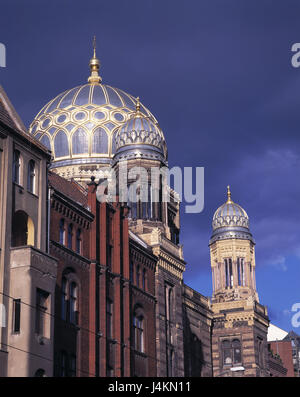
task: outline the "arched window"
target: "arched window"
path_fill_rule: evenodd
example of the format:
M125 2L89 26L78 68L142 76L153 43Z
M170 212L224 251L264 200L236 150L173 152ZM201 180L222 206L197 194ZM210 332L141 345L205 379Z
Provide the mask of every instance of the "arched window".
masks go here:
M18 150L14 150L13 157L13 182L20 184L20 177L21 159L20 153Z
M30 160L28 164L27 181L27 190L32 193L35 193L35 164L34 160Z
M71 249L72 249L73 243L72 245L73 233L73 226L74 225L70 224L68 226L68 248Z
M231 365L232 363L232 359L231 344L229 340L223 340L222 343L223 362L224 365Z
M259 365L262 369L264 366L264 357L263 344L263 340L260 338L258 338L258 357Z
M66 320L67 316L67 281L66 277L64 277L62 278L61 295L61 316L63 320Z
M79 254L81 254L81 229L77 229L76 234L76 252Z
M38 369L35 373L34 377L46 377L45 370L40 368L41 369Z
M88 136L86 132L83 128L79 127L74 133L72 137L72 153L75 154L81 154L88 153Z
M58 157L64 157L69 155L69 145L67 136L64 131L60 130L59 130L56 135L54 141L54 146L55 156Z
M24 211L20 210L13 215L12 224L12 239L11 243L12 247L22 246L26 245L30 245L34 246L35 241L35 237L34 224L31 218Z
M59 240L60 244L64 245L65 243L65 230L64 219L61 219L59 225Z
M97 128L94 133L93 135L92 148L92 153L107 153L108 151L108 137L106 131L102 128Z
M233 356L233 363L236 364L241 363L241 344L240 340L236 339L235 338L232 342Z
M136 351L143 352L144 352L144 319L142 315L136 316L138 315L134 315L133 320L134 341L134 346Z
M233 278L232 263L232 259L230 258L226 258L225 260L224 258L225 276L226 284L226 288L232 288L233 286Z
M51 150L51 147L49 137L47 135L43 135L43 136L40 141L40 142L50 150Z
M78 292L77 286L75 282L71 282L70 287L70 322L74 324L77 324L78 313L77 306L77 301L78 295L77 290Z
M233 339L232 341L230 340L222 340L222 345L223 365L234 365L241 364L242 360L241 343L239 339Z

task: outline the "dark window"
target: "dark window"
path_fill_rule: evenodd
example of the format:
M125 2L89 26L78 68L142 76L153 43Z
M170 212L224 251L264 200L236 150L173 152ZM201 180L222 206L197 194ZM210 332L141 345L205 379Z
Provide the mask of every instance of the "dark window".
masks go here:
M34 193L35 193L35 162L32 160L30 160L28 164L27 182L27 188L29 192Z
M45 334L46 320L46 316L48 301L49 293L40 289L37 289L36 294L36 315L35 330L38 335L44 336Z
M79 254L81 254L81 229L77 229L76 236L76 252Z
M142 316L136 317L138 316L134 316L133 320L134 338L134 342L135 350L139 351L140 352L144 352L144 320Z
M133 264L134 263L130 262L130 281L133 282Z
M59 225L59 240L60 244L64 245L65 243L65 232L64 219L61 219Z
M71 249L72 249L73 243L72 245L73 231L73 226L74 225L70 224L68 226L68 248Z
M146 290L146 271L147 270L143 269L142 278L142 286L143 290Z
M70 322L74 324L76 324L78 323L77 319L78 311L77 305L78 303L77 290L78 292L77 286L75 282L72 282L70 285Z
M21 162L20 153L18 150L14 150L13 157L13 182L20 184L20 170Z
M233 277L232 266L232 262L231 258L227 258L229 259L224 259L225 272L226 286L228 288L232 288L233 286Z
M34 377L46 377L45 370L40 368L41 369L38 369L35 373Z
M66 352L62 351L60 355L60 376L62 377L66 377L67 375L67 356Z
M238 285L241 286L245 286L245 280L244 263L244 258L237 258L237 267L238 281Z
M140 268L141 267L137 266L136 279L136 283L137 287L140 287Z
M70 363L70 376L72 377L76 377L76 356L71 356Z
M14 318L13 328L13 332L15 333L19 333L20 331L20 326L21 308L21 299L14 299L13 304L13 310L14 314L13 318Z
M61 294L61 316L63 320L66 320L67 316L67 280L64 276L62 279Z

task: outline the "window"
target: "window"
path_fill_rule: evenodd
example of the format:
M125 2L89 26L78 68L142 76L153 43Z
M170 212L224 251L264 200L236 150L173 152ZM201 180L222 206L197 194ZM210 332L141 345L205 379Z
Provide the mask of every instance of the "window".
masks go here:
M236 339L232 341L233 357L233 363L236 364L241 363L241 344L239 340L237 339Z
M74 324L77 324L77 318L78 314L77 309L77 286L75 282L71 282L70 287L70 322Z
M134 336L134 342L135 350L139 351L140 352L144 352L144 320L142 316L136 317L138 316L134 316L133 320Z
M13 302L13 332L16 333L20 333L20 325L21 307L21 299L14 299Z
M35 162L32 160L30 160L28 164L27 181L27 190L32 193L35 193Z
M70 224L68 226L68 248L71 249L72 249L72 245L74 244L72 244L73 232L73 226L74 225Z
M81 254L81 229L77 229L76 234L76 252L79 254Z
M138 265L137 267L136 280L136 284L138 288L140 285L140 268Z
M142 286L143 290L146 290L146 271L147 270L143 269L142 278Z
M264 356L263 341L262 339L258 337L258 359L259 365L262 369L264 366Z
M37 289L36 294L36 315L35 330L38 335L45 336L46 329L46 316L48 301L49 293L40 289Z
M60 376L62 377L66 377L67 375L67 356L66 352L62 351L60 355Z
M238 281L238 285L241 286L245 286L245 280L244 263L244 258L237 258L237 267Z
M35 373L34 377L46 377L46 375L45 370L40 368L41 369L38 369Z
M130 281L133 282L133 264L134 263L130 262L130 270L129 268L130 274Z
M242 363L241 344L239 339L235 339L231 341L229 340L223 340L221 346L222 347L223 365L241 364Z
M64 245L65 243L65 232L64 219L61 219L59 225L59 240L60 244Z
M231 258L226 258L228 259L224 259L225 271L226 288L232 288L233 286L233 277L232 266L232 262Z
M76 356L72 355L70 361L70 376L72 377L76 377Z
M67 280L64 276L62 279L61 294L61 318L64 320L66 320L67 316Z
M21 246L30 245L34 246L35 239L35 235L34 224L31 218L23 211L19 210L13 215L12 220L12 239L11 243L13 247Z
M20 174L21 160L20 153L18 150L14 150L13 157L13 182L20 184Z

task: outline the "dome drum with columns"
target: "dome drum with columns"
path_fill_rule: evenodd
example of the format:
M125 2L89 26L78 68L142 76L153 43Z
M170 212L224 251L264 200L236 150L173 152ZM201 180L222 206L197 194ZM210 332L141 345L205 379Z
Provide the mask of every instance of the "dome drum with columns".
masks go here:
M150 157L155 155L166 162L167 152L164 136L153 114L135 98L121 90L102 83L99 74L100 63L96 56L95 45L94 54L90 62L91 74L86 84L73 88L62 93L46 104L31 123L29 131L32 135L52 151L53 159L51 168L62 176L79 180L87 179L100 167L111 164L117 148L120 154L123 150L121 146L126 146L126 155L135 155L137 146ZM129 149L128 142L136 145ZM154 151L149 150L151 144ZM139 144L145 144L144 148Z

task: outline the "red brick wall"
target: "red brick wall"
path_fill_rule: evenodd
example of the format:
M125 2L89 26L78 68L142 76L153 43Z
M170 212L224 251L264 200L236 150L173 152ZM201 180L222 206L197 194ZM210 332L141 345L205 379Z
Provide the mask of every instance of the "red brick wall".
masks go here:
M90 221L84 218L79 207L77 212L67 207L66 202L62 203L57 197L53 197L50 218L50 254L58 259L55 301L55 323L54 346L54 367L55 375L59 375L60 359L62 350L66 352L69 358L73 355L76 356L77 361L76 365L77 371L77 376L89 376L89 315L89 297L87 292L89 289L89 273L90 265L87 259L89 255L89 229ZM71 323L62 319L61 301L62 291L62 276L67 273L66 277L72 277L79 287L78 296L78 309L79 313L78 322L78 327ZM59 242L59 226L61 218L65 221L65 244L63 247ZM79 227L81 230L81 256L75 252L76 246L76 232ZM73 226L72 245L72 249L68 249L68 226L71 222Z
M273 354L279 354L282 361L283 365L288 371L286 376L289 377L294 377L294 370L292 356L292 349L291 342L289 341L271 341L273 342L269 342L271 350L272 350Z

